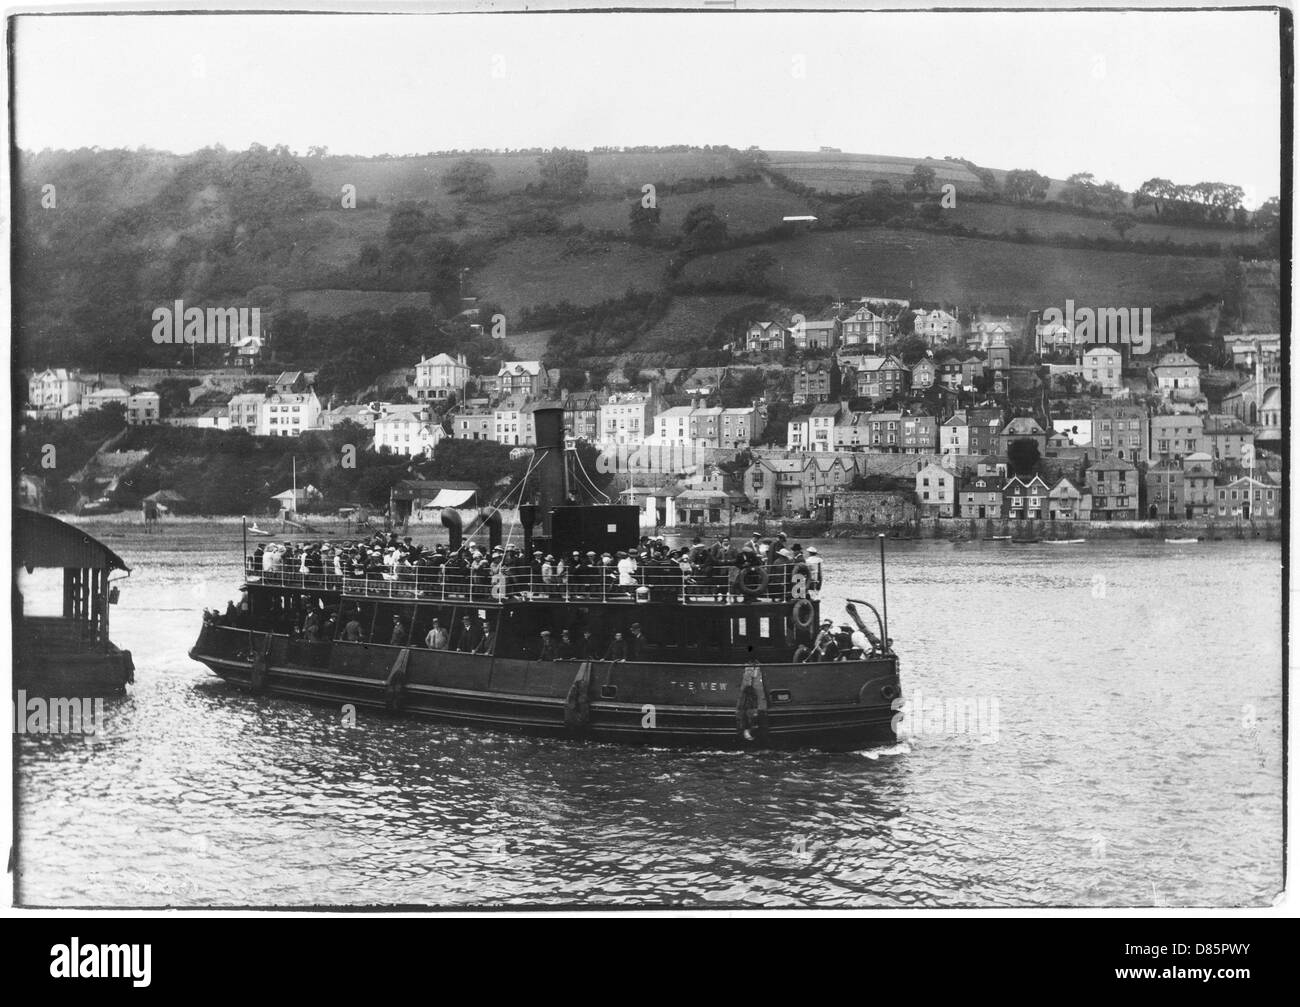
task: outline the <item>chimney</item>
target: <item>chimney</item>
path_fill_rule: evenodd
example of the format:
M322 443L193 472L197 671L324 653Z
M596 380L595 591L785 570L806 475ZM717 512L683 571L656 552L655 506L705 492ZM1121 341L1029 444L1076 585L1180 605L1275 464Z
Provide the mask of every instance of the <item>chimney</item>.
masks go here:
M552 509L566 502L563 410L559 406L549 403L536 409L534 415L536 439L536 473L537 502L542 522L542 534L549 538L552 533Z

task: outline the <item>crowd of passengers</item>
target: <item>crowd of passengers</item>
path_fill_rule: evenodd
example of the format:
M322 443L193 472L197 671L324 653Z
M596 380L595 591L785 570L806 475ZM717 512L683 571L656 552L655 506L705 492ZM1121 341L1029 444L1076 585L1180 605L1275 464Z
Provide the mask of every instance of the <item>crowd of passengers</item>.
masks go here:
M734 601L744 597L789 598L792 576L803 575L808 591L818 591L822 578L822 561L817 548L788 543L783 532L768 540L755 533L739 547L723 536L707 545L697 536L689 546L670 548L662 537L643 536L635 550L598 553L594 551L551 554L537 549L528 557L518 545L485 548L471 541L454 550L443 544L428 548L393 534L378 533L369 540L352 542L260 543L251 558L248 573L269 583L291 583L297 576L371 579L409 587L414 594L456 594L472 599L519 596L602 597L634 594L639 587L656 594Z

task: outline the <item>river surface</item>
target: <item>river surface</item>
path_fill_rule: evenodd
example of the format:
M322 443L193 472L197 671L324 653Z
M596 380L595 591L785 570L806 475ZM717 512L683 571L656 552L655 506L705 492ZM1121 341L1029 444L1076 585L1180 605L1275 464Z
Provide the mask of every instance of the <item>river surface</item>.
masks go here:
M515 737L358 712L354 726L335 708L243 694L187 658L205 604L222 608L239 583L239 529L174 525L151 537L118 525L88 526L134 567L113 610L113 638L135 655L136 681L126 698L107 701L99 734L19 736L17 900L38 906L473 906L705 907L1218 906L1268 905L1282 888L1282 555L1277 543L1109 541L1060 546L1003 543L889 542L888 616L909 701L909 740L888 748L849 754L684 752ZM868 540L821 542L828 583L823 604L880 596L877 545ZM40 573L24 580L29 612L53 611L58 596Z

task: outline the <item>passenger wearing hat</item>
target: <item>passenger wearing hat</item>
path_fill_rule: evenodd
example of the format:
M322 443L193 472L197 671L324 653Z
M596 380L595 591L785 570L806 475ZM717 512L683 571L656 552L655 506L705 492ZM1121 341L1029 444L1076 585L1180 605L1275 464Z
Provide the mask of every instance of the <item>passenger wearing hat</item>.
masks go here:
M830 619L822 619L820 631L814 643L812 651L807 660L824 662L837 660L839 656L839 648L834 631L834 622Z
M629 628L628 636L625 641L626 660L632 661L641 660L645 658L650 645L643 633L640 622L633 622Z
M390 640L390 646L401 647L406 647L408 640L408 632L406 627L404 618L398 614L393 617L393 628Z
M556 660L556 650L552 640L552 635L550 629L543 629L540 634L541 641L538 661L552 661Z
M556 646L556 660L565 661L574 659L575 653L575 646L571 638L570 630L566 629L562 631L560 640Z
M822 582L822 560L816 547L812 545L807 551L807 555L805 561L810 569L809 582L810 589L819 589Z
M446 648L448 640L448 635L445 629L443 629L438 618L434 618L429 631L426 635L425 641L427 648L432 649L441 650Z
M457 651L464 653L474 653L479 647L483 639L482 630L477 624L477 620L467 613L462 616Z
M618 584L622 587L634 588L639 585L636 575L638 566L637 561L626 552L620 551L617 565L618 577Z

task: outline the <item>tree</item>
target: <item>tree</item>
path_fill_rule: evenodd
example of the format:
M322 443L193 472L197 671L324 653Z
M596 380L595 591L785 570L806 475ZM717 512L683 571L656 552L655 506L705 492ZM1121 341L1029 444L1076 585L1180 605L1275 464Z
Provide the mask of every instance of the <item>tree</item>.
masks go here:
M639 242L644 243L648 242L653 236L660 223L660 210L658 206L648 207L644 206L640 197L631 204L629 212L629 226L634 239Z
M1036 470L1041 458L1041 454L1037 441L1031 438L1019 438L1011 442L1007 448L1007 454L1008 462L1014 474L1027 477L1033 474Z
M1085 208L1092 206L1097 200L1097 188L1094 175L1089 172L1080 172L1071 175L1067 178L1062 193L1063 201Z
M904 188L908 191L919 191L926 194L934 184L937 176L935 170L927 165L919 164L914 167L911 177L904 184Z
M631 385L637 385L641 378L641 366L632 362L628 362L623 366L622 373L625 380Z
M1004 183L1004 191L1013 201L1022 202L1029 200L1042 200L1046 198L1050 181L1044 176L1035 171L1026 169L1016 169L1007 173Z
M538 159L543 188L562 198L576 198L587 179L589 170L587 157L582 153L566 149L556 149Z
M1128 232L1139 222L1133 214L1128 213L1121 213L1111 220L1111 227L1116 230L1122 241Z
M727 224L717 213L712 203L695 205L688 213L682 224L682 231L685 236L683 248L691 253L719 247L727 241Z
M770 268L776 265L777 260L768 250L760 248L747 256L740 272L739 277L743 285L749 292L761 295L767 290L767 273Z
M486 197L490 190L492 180L495 176L495 170L485 162L471 158L464 158L456 162L443 177L443 187L451 194L464 194L465 198L471 201L479 201Z

